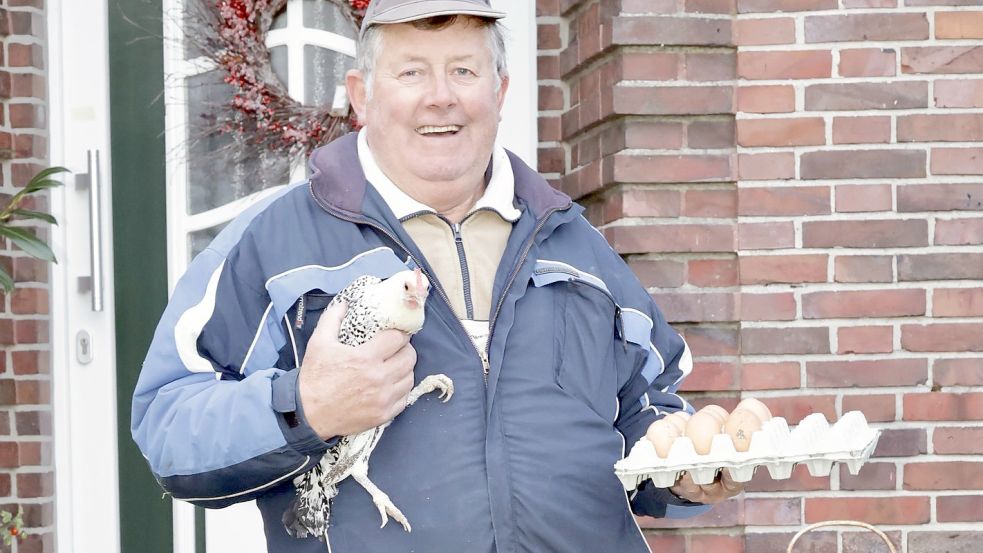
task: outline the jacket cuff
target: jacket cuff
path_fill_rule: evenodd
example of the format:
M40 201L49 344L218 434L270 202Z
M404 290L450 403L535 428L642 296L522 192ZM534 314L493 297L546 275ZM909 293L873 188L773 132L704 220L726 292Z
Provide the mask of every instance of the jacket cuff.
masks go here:
M650 480L646 480L638 488L631 500L632 510L639 515L661 518L667 516L667 506L686 507L704 507L709 511L709 506L689 501L674 494L667 488L659 488L653 485Z
M321 455L330 447L337 443L339 437L334 437L327 441L322 440L308 422L304 414L302 404L299 400L299 369L294 369L277 375L272 382L272 406L277 415L277 419L282 432L289 445L297 451L306 455Z

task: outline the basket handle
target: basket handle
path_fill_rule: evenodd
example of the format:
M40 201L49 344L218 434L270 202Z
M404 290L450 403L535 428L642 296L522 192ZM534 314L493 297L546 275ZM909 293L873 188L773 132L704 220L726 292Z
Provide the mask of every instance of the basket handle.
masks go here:
M817 528L833 526L851 526L863 528L872 531L882 539L887 546L890 553L897 553L896 549L891 541L882 531L871 525L863 522L850 520L833 520L829 521L825 521L812 524L804 528L795 534L788 546L786 553L792 553L793 548L797 541L805 534Z

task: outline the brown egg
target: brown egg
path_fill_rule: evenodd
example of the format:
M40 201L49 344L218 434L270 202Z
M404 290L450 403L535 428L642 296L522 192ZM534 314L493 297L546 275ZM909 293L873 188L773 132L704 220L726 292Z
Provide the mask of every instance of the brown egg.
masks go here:
M679 431L681 436L685 431L685 429L688 417L687 413L685 418L681 416L679 412L675 412L669 414L663 419L673 424Z
M646 433L646 438L651 442L655 449L657 455L661 458L666 458L671 447L676 438L681 435L680 430L673 424L664 418L653 422L649 427Z
M762 423L759 417L753 411L742 409L735 409L726 422L724 426L724 430L731 438L737 451L742 452L748 451L753 433L761 429Z
M710 451L713 436L720 433L721 429L721 424L713 414L701 411L693 415L687 423L685 435L691 439L698 454L706 456Z
M741 409L750 411L757 415L761 422L764 423L772 418L772 414L766 405L762 402L754 398L746 398L739 403L735 409L735 411Z
M712 414L720 421L721 425L723 424L729 415L727 410L717 405L710 404L704 407L699 411L703 412L707 412Z

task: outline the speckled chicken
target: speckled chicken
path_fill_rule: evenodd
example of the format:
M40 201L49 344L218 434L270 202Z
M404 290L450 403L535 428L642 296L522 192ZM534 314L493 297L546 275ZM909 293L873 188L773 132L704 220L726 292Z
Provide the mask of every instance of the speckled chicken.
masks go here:
M371 454L389 423L352 435L343 436L335 445L328 449L318 464L310 471L294 480L298 495L283 515L283 521L288 533L299 538L314 536L324 539L329 525L331 501L338 493L338 484L350 475L369 493L382 518L382 526L386 525L390 516L402 525L407 532L411 531L410 523L388 496L368 479L368 462ZM429 283L419 270L403 271L385 280L370 276L359 277L340 292L331 302L347 301L348 308L340 327L338 342L352 346L361 345L383 330L393 328L412 334L420 330L424 321L424 305L429 289ZM445 374L429 375L410 391L406 406L412 405L421 395L440 389L442 399L446 402L453 393L453 382Z

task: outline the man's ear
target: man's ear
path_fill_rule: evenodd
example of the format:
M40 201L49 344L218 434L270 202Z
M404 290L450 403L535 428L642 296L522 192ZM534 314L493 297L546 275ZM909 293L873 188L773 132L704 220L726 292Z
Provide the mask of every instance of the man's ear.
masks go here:
M508 74L502 76L500 85L499 89L497 93L497 100L498 108L499 112L501 112L510 81Z
M357 70L350 70L346 73L345 80L347 93L349 101L356 114L358 121L363 126L367 124L366 117L366 85L363 74Z

